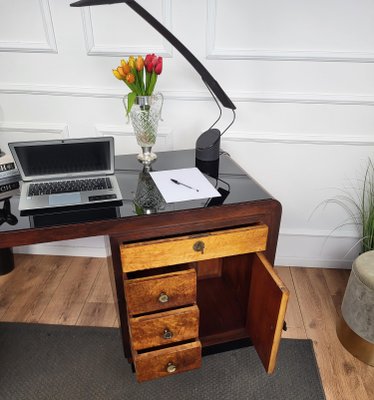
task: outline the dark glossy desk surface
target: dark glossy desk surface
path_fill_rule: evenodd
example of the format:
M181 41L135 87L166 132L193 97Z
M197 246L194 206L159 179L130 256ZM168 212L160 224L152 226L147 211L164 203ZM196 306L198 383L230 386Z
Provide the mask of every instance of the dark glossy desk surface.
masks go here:
M166 204L152 184L151 178L142 172L143 166L137 160L135 154L116 157L116 174L124 200L121 206L104 206L87 209L60 209L53 213L42 213L31 216L20 216L18 209L18 195L10 198L11 213L17 218L18 222L12 225L4 221L0 227L0 247L9 247L6 238L9 234L14 237L15 233L31 232L37 228L46 227L55 228L84 222L114 219L120 219L132 217L139 218L147 218L147 213L163 213L202 208L213 206L209 199L197 200L176 203ZM230 191L222 204L237 204L245 202L259 201L273 198L249 176L227 155L222 155L219 160L218 177L215 166L207 166L214 171L210 174L216 177L206 175L212 184L218 189ZM192 167L196 166L194 150L182 150L184 151L158 152L158 158L152 165L152 171ZM151 193L150 204L145 204L143 199L147 200L146 192ZM93 235L100 235L100 230L87 232L86 236ZM4 198L0 203L0 210L4 205ZM73 238L74 234L70 233L67 238ZM39 242L34 238L31 242ZM202 170L206 171L206 165ZM142 211L144 215L139 215ZM47 241L44 236L43 241ZM53 240L52 236L49 240Z

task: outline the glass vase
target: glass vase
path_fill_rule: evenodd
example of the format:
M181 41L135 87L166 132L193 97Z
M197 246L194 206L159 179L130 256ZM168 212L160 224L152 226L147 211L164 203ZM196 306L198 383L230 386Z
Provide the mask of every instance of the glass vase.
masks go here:
M157 213L161 209L165 208L165 201L162 195L157 187L154 182L150 174L151 169L151 165L143 165L143 171L139 173L138 182L135 196L134 200L135 210L138 215L146 214L150 214Z
M131 108L130 114L130 120L132 124L137 142L142 150L137 158L144 164L151 164L158 156L152 151L152 147L155 145L157 136L159 119L161 119L161 114L163 103L163 97L161 93L156 93L150 96L137 96ZM127 97L124 101L126 108Z

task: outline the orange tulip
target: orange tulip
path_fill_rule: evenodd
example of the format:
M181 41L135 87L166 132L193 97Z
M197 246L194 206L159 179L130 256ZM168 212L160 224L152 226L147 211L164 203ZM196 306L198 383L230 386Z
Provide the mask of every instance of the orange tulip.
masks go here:
M144 60L142 56L138 56L135 62L135 66L137 71L139 72L143 69L144 65Z
M130 73L128 73L125 78L126 82L130 84L134 83L135 82L135 78L134 74Z
M131 70L130 66L129 66L127 62L126 64L126 61L122 59L121 62L121 66L125 75L129 73Z
M116 68L118 69L117 70L119 74L120 74L122 78L125 78L126 77L126 73L124 72L122 67L120 66Z

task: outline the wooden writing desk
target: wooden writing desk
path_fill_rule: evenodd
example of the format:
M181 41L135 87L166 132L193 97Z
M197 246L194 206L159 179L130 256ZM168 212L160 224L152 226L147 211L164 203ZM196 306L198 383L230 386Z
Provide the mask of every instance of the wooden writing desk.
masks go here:
M201 366L201 353L231 342L245 341L254 345L266 370L270 373L274 370L288 296L288 292L272 268L277 244L281 212L281 205L265 191L226 155L221 156L218 164L197 165L201 170L209 175L209 179L224 195L220 201L209 199L170 204L165 203L147 173L133 155L116 157L116 173L124 199L122 206L74 210L69 209L29 216L19 216L17 196L10 198L11 211L19 221L14 225L3 223L0 227L0 244L3 254L8 254L7 249L15 246L100 235L109 237L112 254L110 270L118 309L125 355L134 365L138 381L144 381L189 370ZM151 166L155 170L195 167L194 150L159 153L159 159Z

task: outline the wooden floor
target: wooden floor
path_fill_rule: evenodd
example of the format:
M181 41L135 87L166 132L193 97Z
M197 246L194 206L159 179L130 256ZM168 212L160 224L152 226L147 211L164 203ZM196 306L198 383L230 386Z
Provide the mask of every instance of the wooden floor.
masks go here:
M10 274L0 277L0 321L31 322L76 325L86 325L114 327L118 325L109 278L106 259L69 257L16 255L16 268ZM276 269L291 293L286 319L289 330L282 336L290 338L312 339L327 400L365 400L374 399L374 369L351 356L340 344L335 334L335 323L340 311L340 306L350 271L312 268L289 268L283 267Z

